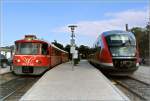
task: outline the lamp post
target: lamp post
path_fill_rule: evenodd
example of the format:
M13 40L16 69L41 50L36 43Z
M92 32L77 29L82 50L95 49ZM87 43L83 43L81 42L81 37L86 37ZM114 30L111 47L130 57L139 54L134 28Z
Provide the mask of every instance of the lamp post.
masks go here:
M75 44L74 36L75 37L74 31L77 26L75 25L69 25L71 26L67 26L71 29L71 36L72 39L71 42L72 40L71 45L72 47L74 43ZM74 40L74 41L73 42L73 40Z
M72 70L74 70L73 67L74 64L73 57L75 49L75 41L74 37L75 37L74 31L77 26L75 25L69 25L71 26L67 26L71 29L71 51L70 51L72 54Z

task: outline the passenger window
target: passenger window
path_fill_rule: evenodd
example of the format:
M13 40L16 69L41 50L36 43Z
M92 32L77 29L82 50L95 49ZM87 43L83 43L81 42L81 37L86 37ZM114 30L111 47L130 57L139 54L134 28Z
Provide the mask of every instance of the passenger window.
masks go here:
M42 54L44 55L48 55L49 53L48 48L48 44L42 44Z

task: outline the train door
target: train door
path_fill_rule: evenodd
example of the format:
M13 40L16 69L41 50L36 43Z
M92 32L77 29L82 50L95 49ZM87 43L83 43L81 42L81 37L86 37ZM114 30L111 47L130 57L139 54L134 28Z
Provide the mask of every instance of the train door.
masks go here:
M42 54L43 55L47 58L49 62L48 64L50 67L50 61L51 63L50 58L50 54L49 47L47 43L43 43L42 46L41 50Z
M48 43L47 45L47 43L43 43L42 46L42 55L49 55Z

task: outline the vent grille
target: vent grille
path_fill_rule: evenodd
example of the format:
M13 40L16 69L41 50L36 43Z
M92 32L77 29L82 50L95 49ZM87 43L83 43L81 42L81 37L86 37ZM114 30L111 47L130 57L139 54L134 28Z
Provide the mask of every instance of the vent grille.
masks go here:
M113 62L114 67L118 69L131 69L136 67L136 60L132 60L118 59L114 59Z

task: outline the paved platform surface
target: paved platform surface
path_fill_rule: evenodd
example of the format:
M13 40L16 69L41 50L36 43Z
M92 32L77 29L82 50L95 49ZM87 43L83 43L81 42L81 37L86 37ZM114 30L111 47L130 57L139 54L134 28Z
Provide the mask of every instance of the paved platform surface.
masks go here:
M53 100L57 101L62 100L66 101L67 100L74 100L79 101L84 100L93 101L97 100L104 101L128 101L129 99L111 83L101 72L92 66L86 61L81 61L79 65L77 67L76 65L73 72L70 63L65 63L58 66L45 73L41 79L36 83L34 85L20 100L36 100L42 101L49 100Z
M150 84L150 67L148 66L139 66L139 69L131 76L133 77L140 80L145 82L149 84Z
M12 71L10 71L10 66L8 66L5 68L1 68L1 65L0 68L0 74L4 74Z

